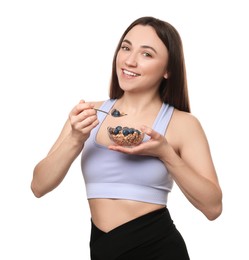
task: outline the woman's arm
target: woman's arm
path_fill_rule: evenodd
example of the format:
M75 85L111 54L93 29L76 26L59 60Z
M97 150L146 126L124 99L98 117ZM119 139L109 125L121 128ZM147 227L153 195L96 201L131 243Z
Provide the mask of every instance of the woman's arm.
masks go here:
M31 188L33 192L36 197L40 197L51 191L59 185L66 175L71 165L80 153L83 148L85 142L89 136L92 129L97 126L98 122L95 110L93 109L94 105L89 103L85 103L84 101L80 101L80 103L73 108L69 115L69 118L66 122L58 138L55 143L50 150L47 156L36 165L34 169L32 182L31 183Z
M161 159L165 164L177 184L189 201L198 209L210 220L216 219L222 213L222 192L220 187L210 151L209 145L205 134L201 125L197 119L190 114L181 112L176 110L172 122L171 129L169 135L173 135L172 130L177 129L174 138L169 137L177 147L177 154L171 145L160 155L162 155Z

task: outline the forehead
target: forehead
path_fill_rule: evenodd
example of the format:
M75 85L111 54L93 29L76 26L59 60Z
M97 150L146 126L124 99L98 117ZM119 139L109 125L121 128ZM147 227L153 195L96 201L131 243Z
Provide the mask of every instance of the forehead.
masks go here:
M156 49L156 50L165 49L166 49L166 47L156 33L156 32L153 27L152 27L148 25L136 25L128 32L124 38L124 40L129 40L134 47L137 46L144 46L142 45L150 46Z

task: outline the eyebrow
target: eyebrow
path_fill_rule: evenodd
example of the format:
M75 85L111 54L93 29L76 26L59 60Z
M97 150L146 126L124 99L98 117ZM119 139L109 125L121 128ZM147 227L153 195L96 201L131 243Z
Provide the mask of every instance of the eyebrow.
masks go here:
M141 45L141 48L147 49L151 49L153 51L157 54L157 52L153 47L146 45ZM129 45L133 45L132 44L129 40L125 39L122 41L125 42L129 44Z

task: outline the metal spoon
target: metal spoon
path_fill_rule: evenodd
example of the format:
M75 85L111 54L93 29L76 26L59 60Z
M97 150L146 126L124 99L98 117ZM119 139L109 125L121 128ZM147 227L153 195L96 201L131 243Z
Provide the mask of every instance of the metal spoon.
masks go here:
M94 108L93 107L94 110L104 113L108 115L110 115L114 117L120 117L128 115L124 113L122 113L116 109L114 109L110 112L112 113L106 112L106 111Z

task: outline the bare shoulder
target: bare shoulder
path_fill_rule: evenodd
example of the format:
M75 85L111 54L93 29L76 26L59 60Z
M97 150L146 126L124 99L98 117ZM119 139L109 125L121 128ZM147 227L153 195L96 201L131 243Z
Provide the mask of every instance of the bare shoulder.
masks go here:
M190 113L182 111L175 109L170 122L167 133L167 137L174 146L175 148L176 146L178 151L179 150L183 144L191 143L202 140L202 141L206 142L206 137L203 129L200 122L197 117Z
M181 111L177 109L174 109L174 113L173 113L171 121L173 125L177 126L175 127L180 127L180 129L188 130L188 129L192 130L195 128L200 128L201 126L201 125L198 119L192 114L187 112Z

